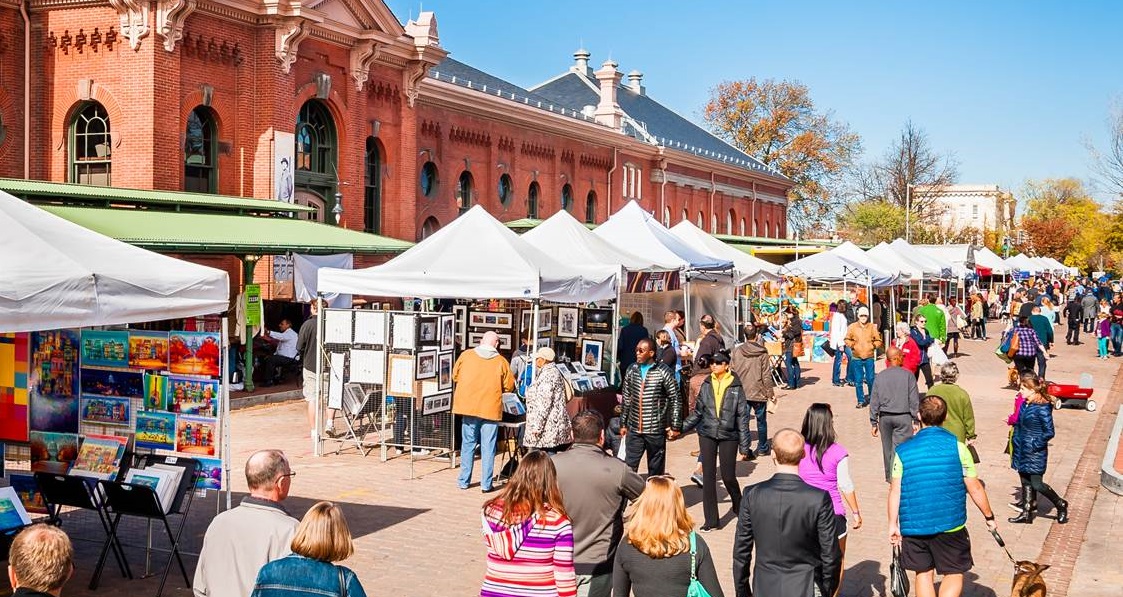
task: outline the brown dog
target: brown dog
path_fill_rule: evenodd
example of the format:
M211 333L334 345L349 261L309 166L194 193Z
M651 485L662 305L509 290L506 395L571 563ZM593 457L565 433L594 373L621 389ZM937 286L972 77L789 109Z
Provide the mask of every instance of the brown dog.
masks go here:
M1046 597L1047 591L1045 581L1040 575L1051 566L1028 561L1020 561L1015 564L1015 574L1013 578L1011 597Z
M1008 368L1008 387L1016 389L1016 388L1020 387L1020 375L1016 368Z

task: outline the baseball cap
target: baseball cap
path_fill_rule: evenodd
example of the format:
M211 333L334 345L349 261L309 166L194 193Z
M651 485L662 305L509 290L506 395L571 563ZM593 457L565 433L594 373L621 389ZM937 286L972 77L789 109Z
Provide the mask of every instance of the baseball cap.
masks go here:
M863 306L858 309L857 314L859 317L863 315L868 316L869 316L869 309Z
M540 347L535 351L534 356L535 359L541 358L549 362L553 362L556 357L556 353L552 348L548 347Z

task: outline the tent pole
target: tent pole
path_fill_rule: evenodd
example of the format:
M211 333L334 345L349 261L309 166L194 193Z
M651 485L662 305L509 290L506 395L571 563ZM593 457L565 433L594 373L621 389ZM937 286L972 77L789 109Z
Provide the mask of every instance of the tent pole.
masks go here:
M250 392L254 391L253 375L254 367L253 344L253 326L247 322L241 337L242 337L245 354L244 377L243 382L245 391ZM254 274L257 258L247 255L242 258L243 268L243 280L242 291L239 300L246 300L243 298L247 286L254 283Z
M528 360L528 365L531 369L531 379L534 380L538 372L535 366L535 360L533 356L537 349L538 333L538 324L540 308L540 298L533 301L532 313L531 342L528 346L529 354L525 356Z
M612 344L610 348L613 357L610 361L610 367L609 376L615 384L621 380L617 378L617 374L619 367L618 342L619 340L620 298L618 292L618 300L613 303L613 315L611 340ZM583 361L583 354L579 352L579 360Z
M230 425L229 374L230 362L226 361L221 370L220 409L222 420L222 431L221 466L227 482L222 485L225 496L225 509L231 509L231 487L230 459L229 455L231 442ZM229 316L224 313L221 320L221 335L222 353L225 359L230 360Z
M320 430L323 425L323 413L324 401L323 390L324 360L326 355L323 349L324 323L325 317L325 303L322 299L322 294L318 292L316 296L317 314L316 326L317 324L316 344L315 349L318 356L316 360L316 407L314 428L312 432L313 455L322 456L322 448L320 440Z

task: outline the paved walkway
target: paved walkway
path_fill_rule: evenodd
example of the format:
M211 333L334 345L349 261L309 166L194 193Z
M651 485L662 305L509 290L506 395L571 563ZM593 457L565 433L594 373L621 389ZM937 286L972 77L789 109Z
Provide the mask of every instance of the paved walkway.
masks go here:
M232 417L234 488L239 491L246 489L239 470L252 450L279 446L289 454L296 472L289 507L298 518L317 499L341 502L355 536L357 552L346 564L356 570L370 595L465 596L476 594L484 569L484 550L479 530L478 508L484 500L477 489L458 491L446 461L416 461L416 478L410 479L410 464L402 458L380 463L376 453L365 459L353 453L315 458L306 438L303 402L236 411ZM807 404L821 400L834 404L839 437L854 457L853 471L866 526L850 534L842 595L864 597L883 594L889 553L885 515L886 486L881 468L880 441L869 436L868 411L854 409L854 390L830 385L830 364L812 364L804 374L807 386L782 397L779 411L769 419L771 433L785 426L798 427ZM980 470L1000 522L1000 530L1017 559L1037 560L1054 526L1051 507L1032 525L1009 525L1004 519L1014 513L1006 506L1018 481L1002 452L1006 442L1005 418L1011 408L1013 392L1004 388L1004 365L993 356L994 343L964 341L960 381L973 397L979 431ZM1123 501L1115 495L1089 487L1087 507L1075 508L1069 528L1080 531L1084 547L1069 565L1045 559L1055 567L1046 573L1052 597L1066 594L1053 588L1066 585L1072 575L1071 596L1123 596L1117 547L1123 536ZM1114 418L1115 407L1104 407L1120 361L1094 359L1090 343L1078 347L1058 346L1048 376L1059 381L1076 380L1083 371L1094 374L1099 413L1067 408L1056 413L1057 437L1052 443L1047 481L1066 495L1076 492L1069 485L1100 417ZM1013 566L986 533L981 515L971 506L968 527L973 538L975 567L968 575L965 596L1008 595ZM689 452L698 445L690 435L670 445L668 470L680 480L696 522L701 520L700 491L686 480L694 467ZM731 512L723 517L723 528L705 536L713 551L727 595L732 595L730 568L734 529ZM111 568L107 569L100 594L155 594L155 579L127 582ZM198 503L186 534L188 550L197 551L205 524L215 507L213 494ZM85 590L96 545L79 544L81 562L66 595L96 594ZM763 480L773 473L771 461L740 462L737 469L743 485ZM174 571L165 595L189 595ZM135 524L131 537L138 542L143 539L143 527ZM142 552L129 551L135 567L142 564ZM70 528L84 528L96 535L93 524L76 522ZM194 571L194 557L187 557L188 572Z

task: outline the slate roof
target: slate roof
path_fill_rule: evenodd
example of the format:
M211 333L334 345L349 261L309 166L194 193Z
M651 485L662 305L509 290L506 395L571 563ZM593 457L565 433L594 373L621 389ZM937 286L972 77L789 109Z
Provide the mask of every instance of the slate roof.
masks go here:
M647 143L685 152L716 161L782 178L781 174L647 96L638 93L621 84L618 88L618 102L626 116L624 128L625 133ZM428 74L432 78L527 105L589 122L596 120L581 113L584 107L599 104L598 82L590 76L584 76L572 71L530 89L524 88L451 58L445 58L442 62L432 68Z

